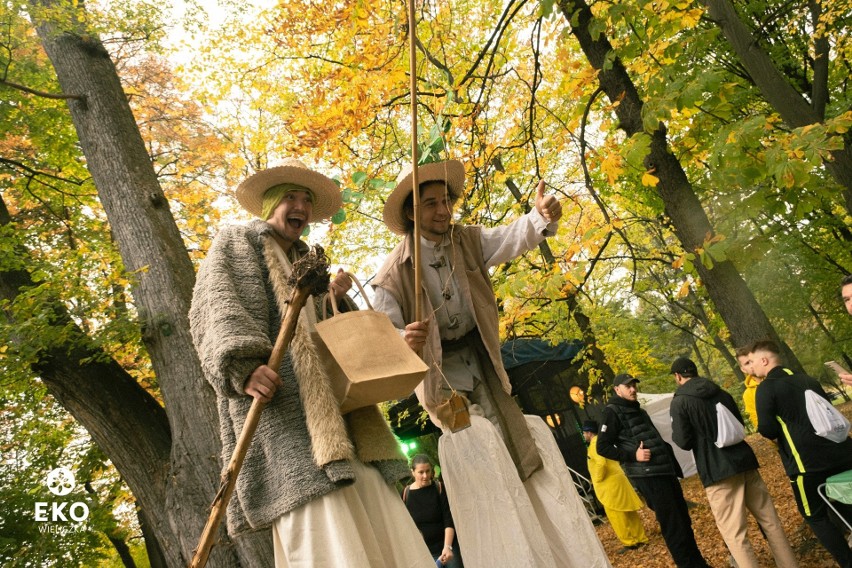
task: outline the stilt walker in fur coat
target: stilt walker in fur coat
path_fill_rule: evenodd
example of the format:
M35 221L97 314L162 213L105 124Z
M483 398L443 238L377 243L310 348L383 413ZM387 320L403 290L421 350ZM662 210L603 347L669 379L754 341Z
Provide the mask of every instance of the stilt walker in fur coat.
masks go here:
M377 407L371 406L342 415L310 336L322 298L309 298L298 319L297 328L281 366L273 370L266 365L291 293L287 283L294 262L309 250L300 238L308 223L329 218L341 207L340 193L334 181L293 159L255 174L240 183L235 195L241 205L258 218L245 225L223 227L199 269L190 312L191 333L206 377L216 392L225 464L230 457L254 398L266 403L227 510L227 526L231 535L271 528L276 567L395 568L431 568L435 567L424 541L391 484L408 477L407 463ZM335 301L346 303L351 280L340 272L329 286Z

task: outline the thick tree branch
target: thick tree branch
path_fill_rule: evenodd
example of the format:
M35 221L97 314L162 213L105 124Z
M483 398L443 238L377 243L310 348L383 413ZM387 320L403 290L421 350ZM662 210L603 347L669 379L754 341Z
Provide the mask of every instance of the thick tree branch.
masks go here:
M84 95L73 95L49 93L37 90L2 79L0 79L0 85L19 90L31 94L44 98L52 99L65 100L71 99L85 102L86 98Z
M612 56L614 50L605 35L593 33L594 19L590 6L583 0L557 0L557 4L571 27L571 31L591 64L598 72L600 86L613 104L617 103L615 113L619 120L619 125L629 136L650 135L649 153L644 165L658 177L657 192L664 204L666 214L671 220L676 234L685 250L693 252L705 246L706 240L714 234L714 230L682 166L669 147L665 126L661 123L654 132L646 133L642 118L643 101L621 60ZM791 368L801 369L801 365L795 355L780 338L731 261L717 262L711 269L698 262L696 269L717 309L731 332L731 339L734 344L746 344L757 339L769 337L777 341L782 347L784 357Z

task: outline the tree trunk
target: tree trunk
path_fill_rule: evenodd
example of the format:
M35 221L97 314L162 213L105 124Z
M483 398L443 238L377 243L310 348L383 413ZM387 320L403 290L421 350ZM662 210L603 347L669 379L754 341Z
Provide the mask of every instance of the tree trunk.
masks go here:
M801 371L801 364L786 344L781 340L739 273L730 261L716 262L712 269L706 267L700 262L695 263L699 275L716 307L731 333L731 340L735 346L745 345L755 340L766 338L774 339L782 349L782 355L791 368ZM704 245L705 238L714 234L713 228L680 163L668 148L665 128L661 125L652 135L650 151L645 161L646 167L654 172L659 179L657 191L663 201L666 215L671 219L676 234L685 250L692 252ZM589 6L582 0L559 0L558 4L567 21L571 23L571 30L591 64L597 70L601 87L613 104L622 129L630 136L644 132L641 114L643 103L623 64L616 57L605 67L606 55L614 50L604 35L596 34L594 39L589 27L593 19Z
M583 368L581 372L589 385L589 390L593 391L593 385L597 385L604 393L612 383L615 373L606 360L605 355L598 346L596 336L589 317L583 312L578 303L576 295L569 295L565 297L570 312L581 333L581 339L583 343L584 357L590 359L592 363L588 368ZM600 371L599 376L594 376L589 372L592 367Z
M700 299L691 288L689 294L689 298L695 309L688 312L699 321L706 331L707 334L712 338L713 344L716 349L722 356L731 368L735 377L738 382L743 382L745 378L738 361L724 342L717 332L713 331L713 327Z
M128 546L123 539L113 536L107 535L120 558L124 567L127 568L137 568Z
M116 465L146 513L169 567L187 566L200 535L218 485L220 444L214 394L206 382L189 335L188 312L194 280L193 268L159 183L112 61L98 38L84 29L69 29L70 24L40 19L46 13L34 4L31 11L40 39L54 67L63 92L83 99L68 99L68 106L91 174L128 273L134 275L132 291L142 328L142 335L165 402L171 437L168 459L160 454L157 460L145 463L137 453L117 445L102 448ZM93 388L81 402L89 411L74 416L89 430L98 431L105 422L125 422L128 403L104 386L104 392ZM211 554L209 566L270 565L268 537L259 546L252 538L237 544L238 551L222 532L222 542ZM160 492L136 492L148 482L139 465L157 472L164 481ZM80 394L76 381L93 380L75 373L67 390ZM84 26L85 14L80 7L76 25ZM73 368L78 361L62 361Z
M33 373L40 377L53 397L85 427L95 442L119 470L140 503L162 503L165 492L167 469L171 440L166 414L162 406L110 357L90 342L88 337L73 322L61 302L55 300L43 310L49 313L52 327L63 330L64 342L39 353L33 366ZM29 274L21 270L0 270L0 300L14 301L21 290L35 286ZM11 222L4 201L0 198L0 227ZM167 533L157 537L167 545L171 542ZM11 348L22 347L27 338L21 338ZM16 256L25 260L27 251L16 251ZM160 515L155 522L162 524L167 520Z
M166 560L158 541L151 531L151 524L143 510L137 504L136 513L145 544L147 554L149 563L149 568L167 568Z

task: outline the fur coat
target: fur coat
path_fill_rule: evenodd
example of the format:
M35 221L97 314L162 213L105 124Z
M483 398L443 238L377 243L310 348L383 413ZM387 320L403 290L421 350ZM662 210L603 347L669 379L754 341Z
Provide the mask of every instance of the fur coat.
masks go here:
M366 407L342 416L310 336L312 318L305 315L319 303L310 298L301 315L287 354L278 370L283 384L265 407L228 506L228 529L231 534L268 527L275 519L301 505L355 481L350 460L357 459L377 467L390 484L409 476L404 456L377 407ZM291 292L286 282L289 269L280 249L271 236L271 226L257 219L246 225L225 227L217 236L199 270L190 311L191 334L206 378L217 395L223 462L227 465L253 399L243 392L243 385L254 369L268 361ZM303 252L307 247L300 242L293 245Z

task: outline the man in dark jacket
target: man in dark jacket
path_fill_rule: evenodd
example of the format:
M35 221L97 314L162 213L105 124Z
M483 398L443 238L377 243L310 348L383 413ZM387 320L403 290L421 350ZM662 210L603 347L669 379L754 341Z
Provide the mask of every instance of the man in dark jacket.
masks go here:
M678 386L670 407L673 441L684 450L692 450L696 461L696 465L718 528L739 568L759 568L759 563L747 536L748 511L752 513L765 534L778 568L796 568L798 564L785 534L768 490L758 471L758 460L749 445L743 440L723 447L717 445L719 427L717 419L717 404L722 404L742 425L743 419L731 395L709 380L698 375L695 363L688 358L680 357L673 362L671 369Z
M606 407L596 449L601 456L620 462L623 470L639 493L644 497L648 506L656 515L665 542L678 568L709 568L697 546L687 506L678 477L682 477L682 473L671 448L662 438L649 417L638 402L636 385L639 381L628 374L618 374L612 385L617 396L611 398Z
M829 400L818 381L802 373L796 373L781 366L780 348L772 340L758 341L752 346L749 363L754 375L765 378L757 389L756 400L759 433L766 438L777 441L778 451L787 474L800 512L819 540L843 568L852 568L852 553L841 529L832 522L828 507L816 490L830 476L852 469L852 439L847 438L839 444L816 434L808 416L804 393L810 390ZM835 505L846 519L852 519L852 507L839 502Z

